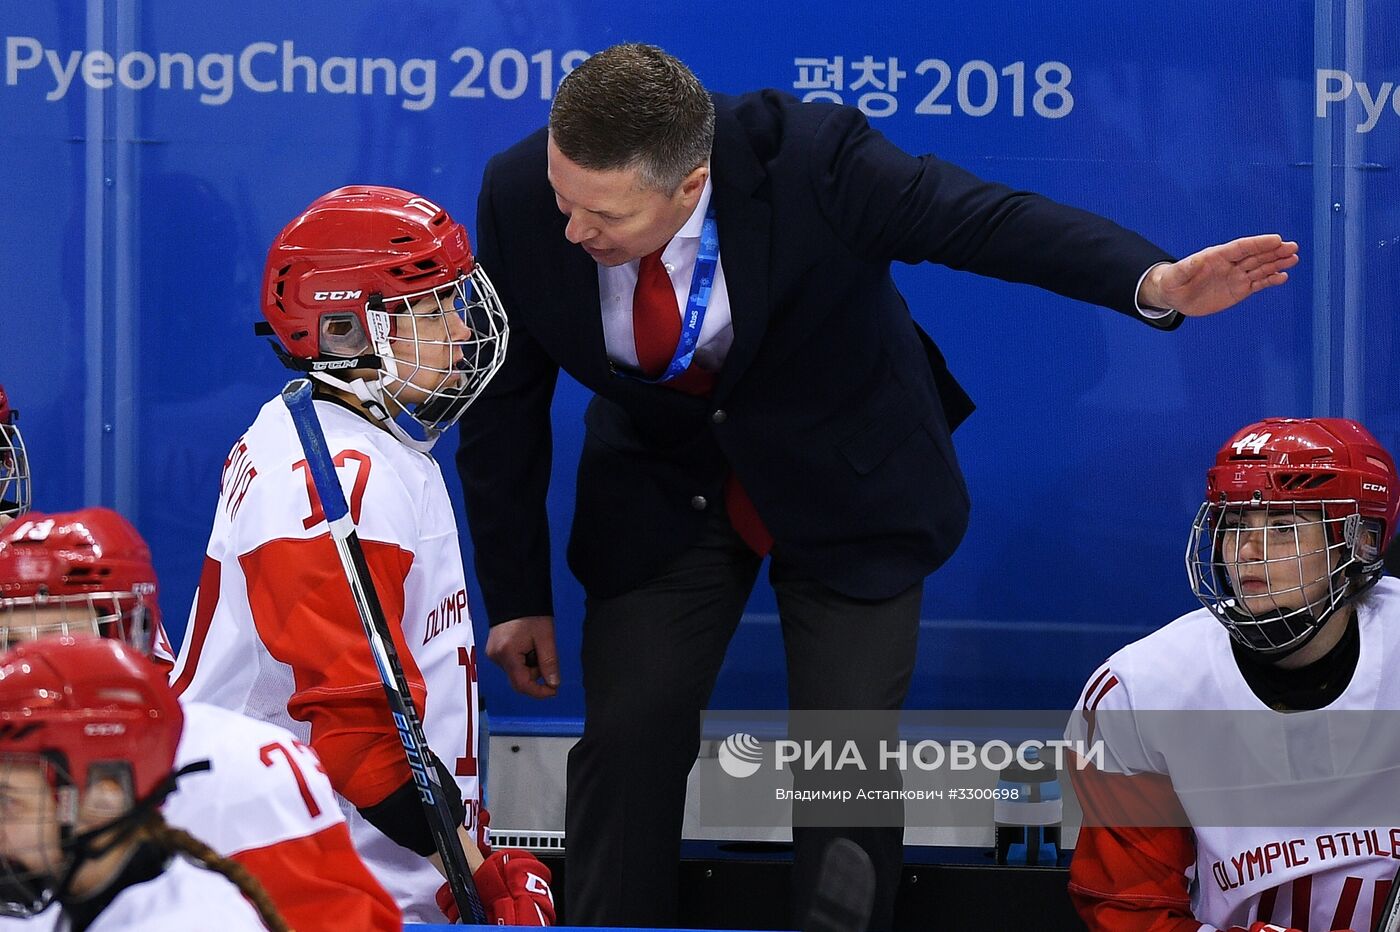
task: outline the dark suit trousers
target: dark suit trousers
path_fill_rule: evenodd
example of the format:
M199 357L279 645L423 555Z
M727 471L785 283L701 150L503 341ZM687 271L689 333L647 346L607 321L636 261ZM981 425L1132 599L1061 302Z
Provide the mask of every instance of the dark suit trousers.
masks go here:
M569 753L566 824L566 918L570 925L672 926L677 922L679 855L687 777L700 747L700 718L762 562L742 542L718 507L703 533L687 551L656 578L623 596L588 600L583 632L582 659L585 712L584 735ZM778 601L789 676L789 706L794 709L898 709L905 698L914 666L922 583L886 601L848 599L814 580L792 577L776 556L770 574ZM877 891L872 928L889 928L902 862L903 828L799 828L794 829L795 856L792 909L798 924L814 889L826 844L836 837L851 837L867 851L876 867Z

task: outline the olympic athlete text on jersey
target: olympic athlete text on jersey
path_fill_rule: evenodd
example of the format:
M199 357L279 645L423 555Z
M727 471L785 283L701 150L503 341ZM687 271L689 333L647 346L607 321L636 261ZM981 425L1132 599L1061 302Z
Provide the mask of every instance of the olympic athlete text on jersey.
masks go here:
M445 786L458 787L464 849L475 872L484 842L477 765L475 646L453 512L438 466L428 453L439 434L454 423L501 364L506 342L505 318L485 272L475 266L465 230L433 202L395 188L351 187L320 197L280 233L269 252L261 305L278 354L289 367L310 373L317 386L315 407L347 498L373 581ZM434 896L442 881L432 864L436 850L289 413L274 398L229 452L196 600L173 677L180 694L284 726L317 751L338 794L359 852L411 921L443 921ZM545 904L525 917L553 920L546 881L527 894ZM532 875L549 880L541 866Z
M1400 820L1387 821L1384 804L1363 810L1373 820L1361 825L1340 804L1373 794L1391 797L1395 770L1359 768L1350 734L1368 710L1400 710L1400 584L1382 577L1382 545L1394 533L1400 497L1393 459L1361 425L1344 419L1269 419L1241 429L1221 449L1207 475L1207 496L1194 523L1187 561L1194 592L1205 607L1118 651L1090 677L1069 730L1071 738L1103 743L1103 763L1070 771L1087 818L1071 866L1070 892L1081 915L1094 932L1188 932L1290 927L1305 932L1373 928L1394 876ZM1215 734L1242 736L1242 740L1212 740Z

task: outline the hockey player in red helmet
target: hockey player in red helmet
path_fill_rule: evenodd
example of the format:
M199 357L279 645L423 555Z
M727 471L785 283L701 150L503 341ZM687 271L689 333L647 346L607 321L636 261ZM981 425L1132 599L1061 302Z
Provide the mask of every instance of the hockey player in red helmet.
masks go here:
M1185 566L1202 608L1117 651L1088 680L1067 737L1099 743L1099 762L1070 769L1085 816L1070 873L1070 893L1092 932L1176 932L1373 929L1396 871L1390 845L1394 772L1391 750L1372 733L1359 746L1349 743L1359 724L1377 721L1372 712L1400 710L1400 583L1384 577L1383 546L1395 534L1400 494L1394 459L1361 424L1342 418L1268 419L1241 428L1222 445L1207 473L1204 500L1193 523ZM1377 793L1382 803L1344 809Z
M1384 545L1395 532L1400 498L1392 456L1357 422L1339 418L1297 419L1272 418L1247 426L1225 443L1207 474L1206 498L1194 522L1187 564L1194 593L1245 649L1294 668L1325 653L1339 639L1352 613L1347 606L1382 576Z
M150 655L161 624L158 603L158 589L148 547L132 525L111 509L93 508L53 515L32 512L0 533L0 650L47 635L100 634L121 640Z
M185 702L175 761L181 767L205 762L208 766L186 778L161 807L167 824L187 831L258 880L289 923L302 931L333 927L395 932L403 926L398 910L355 853L343 816L316 756L285 729L204 704ZM155 632L157 653L163 656L157 581L147 545L129 521L110 509L95 507L64 513L29 513L0 532L0 641L9 647L66 635L97 641L97 634L147 652ZM0 932L10 932L10 923L0 918ZM161 666L162 681L170 665Z
M396 188L349 185L320 197L283 229L269 251L262 286L263 329L278 337L274 349L287 367L302 371L349 401L407 445L426 452L441 433L454 424L495 373L504 357L508 332L505 315L488 276L476 265L465 229L435 203Z
M28 459L23 439L18 426L18 413L11 405L3 386L0 386L0 528L10 521L29 510L31 503L31 489Z
M105 638L57 638L35 641L0 657L0 908L10 915L33 915L55 904L60 914L56 927L100 931L194 928L216 917L221 930L289 929L258 883L188 834L167 825L157 809L180 775L173 768L184 716L161 671L128 646Z
M262 291L263 332L275 336L279 358L314 379L316 411L342 484L437 770L461 821L459 836L491 921L553 924L548 870L524 852L497 852L482 862L487 841L476 754L476 653L453 510L438 465L427 452L494 375L505 354L506 318L484 269L477 267L465 229L432 200L396 188L351 185L319 197L282 229L269 250ZM289 729L317 752L340 799L359 853L411 922L443 922L431 833L290 417L275 397L234 445L227 459L201 581L173 678L181 697L251 714Z

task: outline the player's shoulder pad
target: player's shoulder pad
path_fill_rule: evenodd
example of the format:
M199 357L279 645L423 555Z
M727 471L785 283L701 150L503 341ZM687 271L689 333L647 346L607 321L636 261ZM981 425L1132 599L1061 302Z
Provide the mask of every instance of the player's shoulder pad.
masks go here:
M267 405L246 438L251 466L231 492L226 488L220 503L232 523L232 550L245 554L273 539L315 539L328 531L292 420L279 399ZM424 500L427 472L437 467L358 415L335 404L318 401L315 406L345 494L363 538L399 543L417 538L418 503Z
M1115 651L1100 669L1109 668L1116 682L1114 690L1099 689L1104 694L1099 703L1107 701L1110 693L1121 687L1126 693L1140 698L1168 696L1190 689L1192 680L1208 674L1211 665L1206 661L1212 652L1229 649L1229 635L1215 617L1203 608L1182 616ZM1088 695L1098 674L1089 678L1080 704L1095 697Z

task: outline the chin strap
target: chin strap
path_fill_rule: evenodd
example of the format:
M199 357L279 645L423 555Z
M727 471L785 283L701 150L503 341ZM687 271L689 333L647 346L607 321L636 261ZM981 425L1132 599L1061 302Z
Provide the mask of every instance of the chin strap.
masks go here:
M0 917L15 918L29 918L42 912L53 902L53 891L58 885L58 880L51 874L31 869L21 863L8 858L0 858Z
M358 378L351 381L339 379L326 372L312 372L309 377L321 384L352 394L361 405L364 413L372 422L386 430L404 445L419 452L429 453L440 435L439 431L428 431L424 439L415 438L404 430L390 413L384 398L384 389L382 383Z
M385 399L384 377L398 381L396 361L386 345L381 345L379 353L367 353L354 357L324 357L316 359L304 359L291 355L275 337L268 342L279 361L290 370L304 373L317 382L351 394L360 402L369 418L405 445L419 452L430 453L442 431L425 428L425 436L422 440L411 436L395 420ZM359 378L347 381L338 377L333 373L360 369L374 369L382 375L372 382ZM256 335L276 336L271 326L264 321L254 325Z
M393 419L383 399L383 387L377 382L372 382L359 378L347 381L323 372L313 372L310 377L321 384L337 390L351 394L360 404L365 414L377 424L384 426L393 423Z
M210 760L199 760L191 763L170 774L142 799L136 801L130 810L106 823L61 839L60 849L71 854L67 868L52 889L51 899L62 901L70 899L70 886L78 871L87 861L101 857L130 838L163 803L176 788L177 781L188 774L211 771ZM110 832L112 837L99 843L96 838Z
M1287 657L1304 648L1337 612L1354 601L1378 582L1381 574L1377 572L1366 573L1367 568L1357 563L1351 564L1333 573L1333 584L1341 594L1330 601L1319 613L1308 606L1306 611L1286 612L1276 609L1260 616L1247 614L1232 606L1223 606L1222 610L1239 626L1262 627L1271 623L1284 622L1290 619L1309 619L1307 632L1298 640L1281 649L1263 649L1250 643L1237 626L1229 629L1231 634L1243 647L1274 662Z

